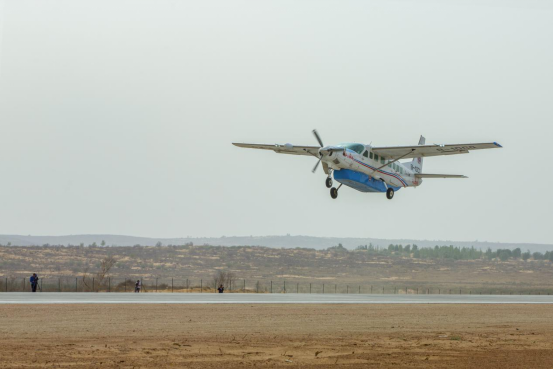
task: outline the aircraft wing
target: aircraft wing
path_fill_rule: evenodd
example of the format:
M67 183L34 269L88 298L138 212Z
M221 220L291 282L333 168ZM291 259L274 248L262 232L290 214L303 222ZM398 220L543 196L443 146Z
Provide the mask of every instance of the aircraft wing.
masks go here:
M459 178L469 178L463 175L443 174L415 174L415 178Z
M490 143L461 144L439 145L426 145L408 146L386 147L372 147L372 152L387 159L407 158L426 157L446 155L463 154L470 152L468 151L484 149L501 148L502 146L496 142Z
M318 146L297 146L290 144L281 145L277 144L272 145L268 144L257 144L237 143L233 143L233 145L244 148L258 149L267 150L271 150L277 153L295 155L303 155L319 157L318 150L321 148Z

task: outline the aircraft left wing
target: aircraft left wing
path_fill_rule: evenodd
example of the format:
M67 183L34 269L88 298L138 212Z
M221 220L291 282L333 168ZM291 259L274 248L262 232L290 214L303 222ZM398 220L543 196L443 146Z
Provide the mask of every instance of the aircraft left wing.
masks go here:
M425 174L415 174L415 178L468 178L468 177L463 175L443 174L429 174L423 173Z
M463 154L468 153L473 150L499 148L503 147L495 141L491 143L457 144L443 145L425 145L409 146L387 147L372 147L372 152L387 159L393 160L399 158L405 158L428 157L446 155Z
M237 143L233 143L233 145L244 148L260 149L265 150L271 150L277 153L295 155L301 155L314 156L319 159L319 155L318 150L321 148L318 146L298 146L290 144L286 144L282 145L276 144L272 145L268 144L257 144Z

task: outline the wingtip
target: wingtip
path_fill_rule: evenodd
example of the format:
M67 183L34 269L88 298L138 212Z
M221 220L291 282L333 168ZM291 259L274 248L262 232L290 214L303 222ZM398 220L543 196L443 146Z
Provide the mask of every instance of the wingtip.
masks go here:
M503 146L496 142L493 142L493 144L500 148L504 147Z

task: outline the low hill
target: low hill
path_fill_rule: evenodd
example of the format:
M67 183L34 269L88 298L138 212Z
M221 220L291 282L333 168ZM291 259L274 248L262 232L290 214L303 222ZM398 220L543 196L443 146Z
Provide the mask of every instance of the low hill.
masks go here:
M421 247L433 247L437 245L451 245L461 247L473 247L484 250L488 248L494 250L519 248L533 252L544 252L553 249L553 245L547 244L523 243L508 243L473 241L429 240L397 239L357 238L294 236L253 236L209 238L196 237L174 238L154 238L99 234L93 235L38 236L8 235L0 235L0 245L30 246L55 245L91 245L95 243L100 246L103 240L107 246L132 246L136 245L147 246L153 246L159 243L163 245L186 245L184 244L223 246L261 246L275 248L311 248L320 250L341 244L346 248L353 249L360 245L371 245L383 248L391 244L415 244Z

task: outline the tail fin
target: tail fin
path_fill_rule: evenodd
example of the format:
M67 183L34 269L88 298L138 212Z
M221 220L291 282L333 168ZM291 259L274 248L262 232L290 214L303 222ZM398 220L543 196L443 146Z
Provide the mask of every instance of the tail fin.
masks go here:
M423 158L421 157L416 157L415 159L414 157L411 163L411 169L417 173L422 173ZM424 145L425 143L425 136L424 138L421 134L418 145Z

